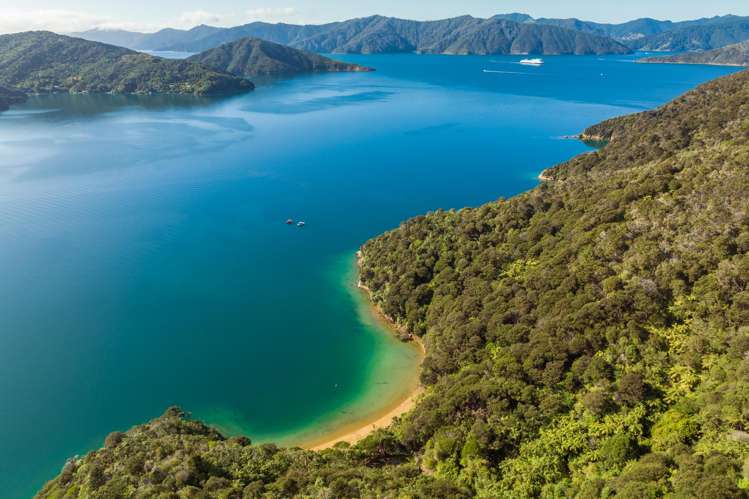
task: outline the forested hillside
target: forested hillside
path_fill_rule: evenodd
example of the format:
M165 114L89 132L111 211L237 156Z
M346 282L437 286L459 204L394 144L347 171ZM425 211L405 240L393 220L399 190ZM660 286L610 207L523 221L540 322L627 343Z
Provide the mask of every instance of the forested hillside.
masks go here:
M336 61L316 54L255 38L244 38L237 41L225 44L188 58L188 61L199 63L214 70L225 72L243 77L253 77L267 75L289 75L314 72L343 72L347 71L364 72L372 70L362 66Z
M515 22L502 16L484 19L467 16L435 21L414 21L381 16L372 16L330 24L302 26L283 24L253 23L228 29L191 41L174 44L168 49L199 52L245 37L256 37L300 49L321 53L391 53L414 52L436 54L624 54L630 52L627 47L609 38L548 25Z
M618 42L640 49L657 50L661 47L669 47L673 50L688 50L695 42L703 49L714 48L736 42L741 35L740 23L749 21L749 17L730 15L684 21L672 21L643 18L617 24L601 23L572 18L534 18L524 13L497 14L489 19L480 19L469 16L425 22L375 16L319 25L300 25L258 22L227 28L221 28L202 25L186 30L168 28L150 34L115 30L92 30L75 34L81 38L117 45L138 50L170 50L200 52L246 37L254 37L307 50L324 45L326 52L354 52L368 48L372 51L388 47L388 51L400 51L397 45L388 45L395 42L408 45L412 51L427 51L423 47L431 47L439 37L445 42L452 41L478 26L483 33L478 35L485 44L491 44L493 37L504 37L508 25L497 21L508 21L518 31L524 31L522 38L533 38L541 46L548 45L549 53L558 53L558 39L564 37L563 33L543 27L550 26L586 35L579 39L579 50L598 50L584 53L622 53L623 47ZM567 39L561 46L568 44L575 39ZM360 41L364 43L360 49L356 48ZM373 38L379 40L375 45ZM668 32L676 33L673 37Z
M727 46L749 40L749 20L745 18L734 18L730 17L728 22L687 25L680 28L628 42L628 46L636 50L645 51L662 51L673 52L710 50Z
M713 50L698 52L691 52L669 56L645 58L637 62L652 63L700 64L717 65L742 66L749 66L749 41L731 45L721 48Z
M249 81L190 62L164 59L105 44L44 32L27 32L0 36L0 85L5 85L33 93L68 92L123 93L164 93L210 95L229 94L251 90L254 86Z
M362 280L372 290L375 301L392 319L424 338L427 351L422 377L427 390L417 407L388 430L377 432L350 449L346 444L321 453L252 445L247 439L225 438L175 409L149 424L108 437L104 448L67 464L60 475L47 485L39 497L181 496L186 497L503 497L740 498L749 491L749 93L749 71L709 83L657 110L606 122L585 133L609 141L604 149L577 157L546 172L547 181L525 194L470 209L437 212L415 218L363 246Z

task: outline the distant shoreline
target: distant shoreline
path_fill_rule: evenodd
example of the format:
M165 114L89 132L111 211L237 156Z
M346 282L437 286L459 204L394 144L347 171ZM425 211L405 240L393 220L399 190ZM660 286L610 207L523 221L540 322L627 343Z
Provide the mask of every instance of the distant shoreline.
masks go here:
M745 64L722 62L693 62L669 60L657 60L650 58L644 58L636 61L636 63L643 64L660 64L683 65L701 65L706 66L727 67L744 68L749 67L749 64Z
M376 430L388 427L393 423L395 419L411 411L415 406L425 389L418 381L414 387L403 396L399 397L382 409L367 417L341 426L324 436L302 445L305 449L317 451L331 448L342 442L353 444L363 439ZM419 357L418 370L420 371L426 353L425 346L421 339L407 331L393 322L372 299L370 289L358 279L357 287L367 301L368 306L373 315L389 332L405 342L413 344L419 351ZM360 275L362 257L361 252L357 252L357 268Z

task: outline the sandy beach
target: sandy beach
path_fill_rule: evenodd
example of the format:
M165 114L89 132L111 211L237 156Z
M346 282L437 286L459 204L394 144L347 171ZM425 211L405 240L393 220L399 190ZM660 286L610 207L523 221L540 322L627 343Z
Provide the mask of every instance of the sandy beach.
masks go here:
M417 402L419 397L423 392L423 388L419 385L414 392L410 394L407 398L391 409L386 409L386 413L372 420L363 420L354 424L349 427L342 428L340 433L321 442L305 446L308 450L323 450L332 447L341 442L353 444L361 440L376 430L390 426L396 418L405 414L414 408Z
M376 430L390 426L394 420L413 409L424 390L420 383L416 382L410 390L387 406L366 418L344 425L329 433L319 440L308 443L302 447L311 450L321 450L330 448L341 442L352 444L357 442ZM397 325L388 317L382 311L371 298L371 291L359 281L356 285L368 303L373 316L389 330L393 335L401 337L408 337L410 342L420 351L419 370L426 353L425 346L420 338L409 333ZM357 268L361 266L361 252L357 252Z

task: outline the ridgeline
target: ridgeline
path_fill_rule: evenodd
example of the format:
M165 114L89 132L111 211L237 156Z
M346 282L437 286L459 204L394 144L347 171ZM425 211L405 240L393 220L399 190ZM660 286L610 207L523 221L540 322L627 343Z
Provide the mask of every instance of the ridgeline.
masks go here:
M630 50L671 51L710 50L749 39L748 17L728 15L677 22L644 18L617 24L599 23L573 18L533 18L525 13L498 14L486 20L468 16L424 22L374 16L320 25L295 25L283 23L274 24L259 22L228 28L222 28L200 25L189 30L165 29L150 34L113 30L93 30L76 34L82 38L109 43L138 50L164 50L200 52L246 37L254 37L311 51L359 53L412 52L458 54L496 54L519 53L558 54L621 54Z
M199 52L245 37L256 37L304 50L321 53L360 53L364 54L413 52L435 54L581 54L629 54L628 48L610 38L599 35L574 31L555 26L512 21L502 16L484 19L467 16L444 20L423 22L379 16L372 16L324 25L303 25L253 23L210 33L205 31L183 32L182 41L164 44L161 37L151 40L170 50Z
M527 193L476 208L436 212L415 218L363 245L362 279L385 314L424 339L427 352L422 379L428 389L416 408L387 430L377 431L358 444L317 452L252 445L247 438L227 439L174 408L151 423L108 436L104 448L68 462L38 497L182 496L187 497L540 497L746 497L749 482L749 272L749 71L710 82L656 110L605 122L584 133L609 141L605 148L575 158L546 172L547 181Z

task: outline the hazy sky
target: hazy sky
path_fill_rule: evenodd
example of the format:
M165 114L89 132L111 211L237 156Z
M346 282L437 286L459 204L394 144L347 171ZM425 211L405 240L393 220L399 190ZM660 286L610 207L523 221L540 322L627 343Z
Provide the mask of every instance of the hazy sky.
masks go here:
M479 17L487 17L497 13L522 12L538 17L574 17L605 22L618 22L643 17L679 20L726 14L749 15L749 0L441 0L158 0L131 0L114 2L110 0L0 0L0 32L12 32L33 29L48 29L61 32L82 30L95 27L106 28L119 28L152 31L166 26L184 28L203 23L221 26L231 26L258 20L276 22L305 23L318 23L377 14L414 19L437 19L467 14Z

